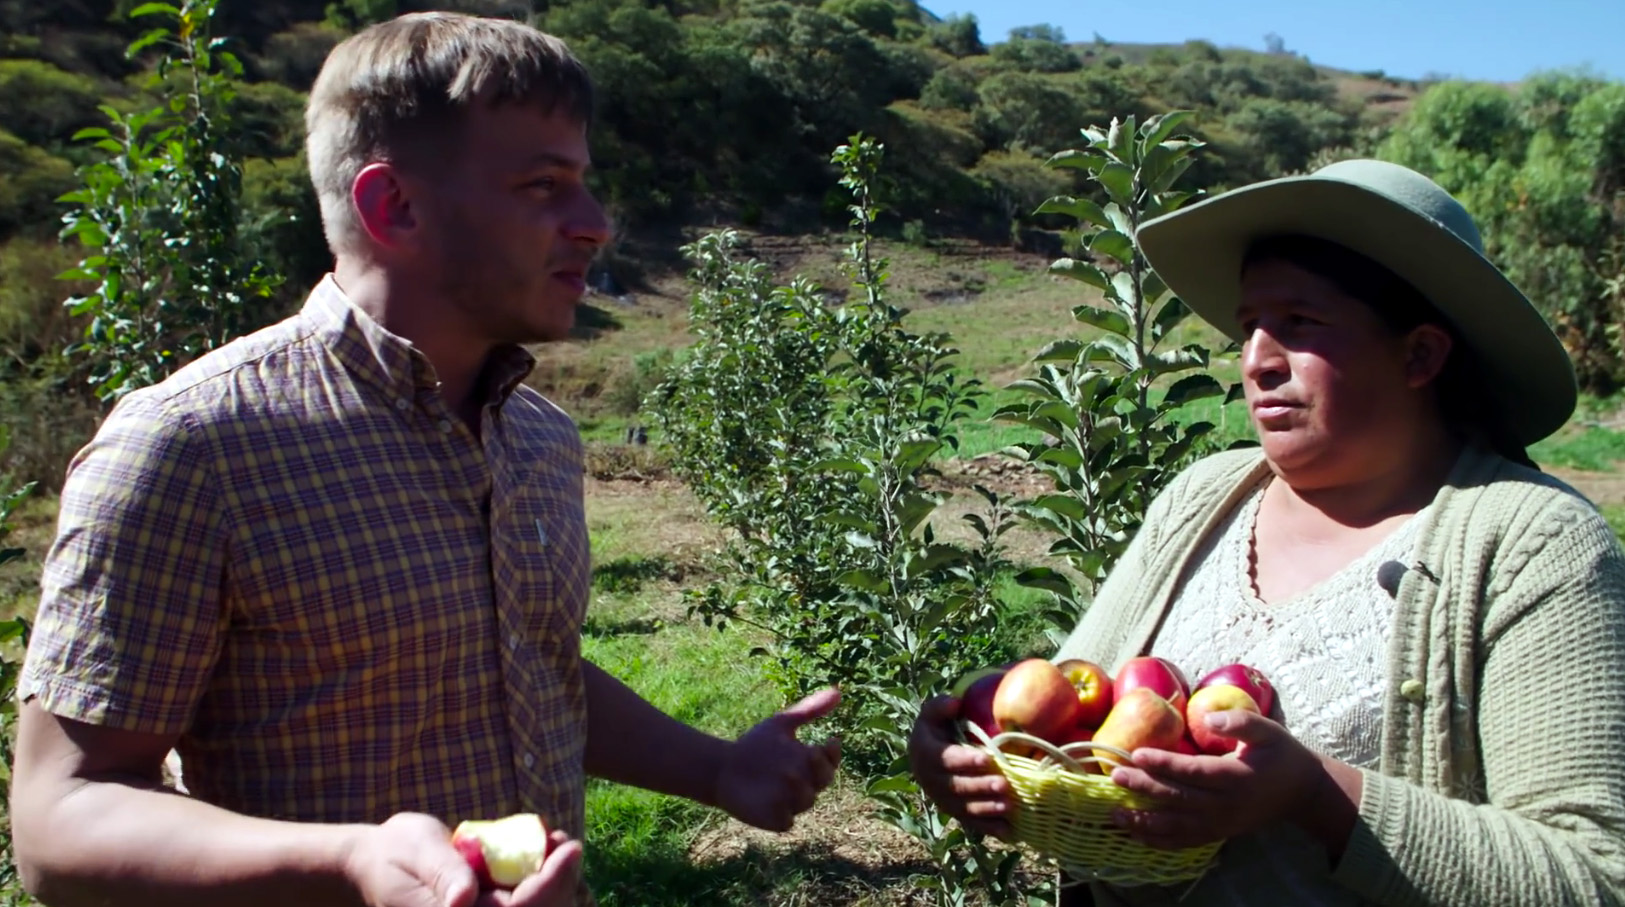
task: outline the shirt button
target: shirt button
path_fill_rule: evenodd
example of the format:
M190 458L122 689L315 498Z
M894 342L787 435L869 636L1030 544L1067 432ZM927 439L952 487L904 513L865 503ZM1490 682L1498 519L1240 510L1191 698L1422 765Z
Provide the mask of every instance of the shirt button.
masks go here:
M394 405L397 410L403 412L407 411L410 407L410 404L408 400L404 398L397 398Z
M521 640L517 633L510 632L507 637L507 644L510 650L516 650L520 645Z
M531 753L526 752L522 758L522 762L527 769L533 768L536 761L535 756Z
M443 435L447 435L451 434L453 430L453 425L450 420L442 419L439 423L439 429Z

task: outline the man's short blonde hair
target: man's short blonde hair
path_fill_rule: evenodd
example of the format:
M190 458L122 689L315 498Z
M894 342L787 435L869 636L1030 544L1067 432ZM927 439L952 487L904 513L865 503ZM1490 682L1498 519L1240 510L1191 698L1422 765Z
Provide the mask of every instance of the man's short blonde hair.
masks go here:
M367 28L339 44L327 59L310 92L306 112L306 145L309 170L321 207L324 230L334 254L353 245L361 233L351 202L351 188L358 173L371 162L386 161L406 166L455 153L462 121L472 104L522 103L538 105L549 112L560 108L585 125L590 121L594 99L589 73L561 40L520 22L443 12L411 13Z

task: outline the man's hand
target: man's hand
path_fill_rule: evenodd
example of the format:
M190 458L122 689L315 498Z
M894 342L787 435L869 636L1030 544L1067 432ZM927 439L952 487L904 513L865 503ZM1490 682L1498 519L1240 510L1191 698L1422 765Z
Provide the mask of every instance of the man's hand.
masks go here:
M1226 756L1190 756L1157 749L1141 749L1132 754L1134 765L1115 768L1111 776L1115 783L1163 802L1155 811L1118 810L1114 820L1140 842L1160 848L1181 848L1201 845L1251 832L1276 822L1293 821L1333 844L1312 814L1347 813L1350 808L1343 776L1355 770L1323 759L1300 743L1281 724L1252 712L1229 711L1208 716L1209 727L1242 742L1236 752Z
M1009 784L986 753L976 748L957 743L951 725L959 716L960 700L947 696L937 696L923 703L909 741L909 757L912 773L922 789L933 802L967 828L1004 839L1010 832L1007 817L1010 803Z
M548 856L541 870L510 891L481 892L472 869L450 843L450 829L432 816L404 812L360 833L346 861L346 872L368 907L566 907L575 903L582 852L581 845L557 830L552 835Z
M819 745L803 744L795 735L801 727L831 712L840 702L839 692L832 688L816 692L787 709L757 724L728 747L726 757L717 774L716 804L742 822L770 831L783 832L792 828L794 817L812 806L818 794L832 782L841 757L839 739L831 739Z

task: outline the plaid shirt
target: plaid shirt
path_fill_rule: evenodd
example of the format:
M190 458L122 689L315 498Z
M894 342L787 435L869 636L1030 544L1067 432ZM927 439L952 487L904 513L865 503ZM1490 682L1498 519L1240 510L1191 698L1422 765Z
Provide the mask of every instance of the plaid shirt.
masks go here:
M578 837L583 834L585 704L578 633L590 585L580 443L573 421L521 381L535 361L517 347L491 363L479 438L446 407L424 356L352 306L329 276L295 316L201 358L160 385L125 396L70 467L19 694L71 719L140 732L178 735L190 795L248 815L299 821L377 822L401 810L427 812L446 823L531 810Z

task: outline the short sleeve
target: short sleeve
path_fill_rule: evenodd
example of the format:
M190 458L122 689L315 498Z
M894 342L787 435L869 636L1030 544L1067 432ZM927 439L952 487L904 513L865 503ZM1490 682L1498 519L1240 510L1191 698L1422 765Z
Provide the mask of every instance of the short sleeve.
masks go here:
M60 500L56 537L45 559L36 621L18 688L19 699L36 699L43 708L65 718L127 730L175 735L185 731L221 651L226 623L222 593L227 545L217 486L197 431L161 401L136 394L121 401L69 466Z

